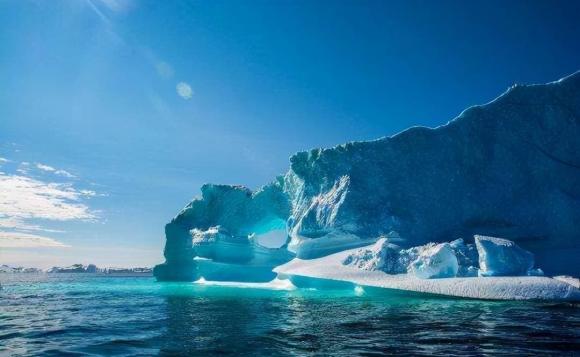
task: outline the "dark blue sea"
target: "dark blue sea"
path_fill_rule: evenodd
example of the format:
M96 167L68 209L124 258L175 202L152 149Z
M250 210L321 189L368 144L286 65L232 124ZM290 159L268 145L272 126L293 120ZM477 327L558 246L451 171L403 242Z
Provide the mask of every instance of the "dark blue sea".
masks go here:
M547 355L570 356L580 354L580 306L565 303L511 302L482 301L409 295L376 290L353 291L307 290L280 291L272 289L206 286L189 283L156 283L152 277L115 277L81 274L1 274L0 279L0 355L15 356L95 356L106 355L129 356L167 355L295 356L339 356L418 355L435 356L458 355Z

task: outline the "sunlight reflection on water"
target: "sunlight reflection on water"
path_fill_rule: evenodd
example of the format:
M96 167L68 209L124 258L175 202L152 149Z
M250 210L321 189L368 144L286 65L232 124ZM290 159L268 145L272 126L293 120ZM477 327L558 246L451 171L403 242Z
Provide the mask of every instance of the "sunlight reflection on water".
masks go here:
M427 297L389 292L369 288L339 291L320 291L311 289L275 290L204 285L188 283L157 283L150 277L115 278L86 275L36 275L17 274L0 276L3 288L0 292L0 352L15 355L79 353L104 355L167 354L298 355L310 354L341 355L382 353L395 354L407 353L431 355L462 354L473 355L503 353L535 354L580 351L580 310L577 305L521 302L496 302Z

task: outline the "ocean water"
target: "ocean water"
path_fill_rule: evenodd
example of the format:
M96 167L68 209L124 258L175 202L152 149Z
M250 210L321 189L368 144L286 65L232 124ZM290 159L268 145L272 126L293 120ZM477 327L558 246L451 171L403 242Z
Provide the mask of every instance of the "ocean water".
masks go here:
M80 355L215 355L252 356L357 355L366 356L391 354L438 355L575 355L580 353L580 306L566 303L501 302L429 297L374 290L280 290L199 285L190 283L156 283L152 277L114 277L80 274L35 275L31 274L2 274L0 278L0 355L20 356L41 355L69 356Z

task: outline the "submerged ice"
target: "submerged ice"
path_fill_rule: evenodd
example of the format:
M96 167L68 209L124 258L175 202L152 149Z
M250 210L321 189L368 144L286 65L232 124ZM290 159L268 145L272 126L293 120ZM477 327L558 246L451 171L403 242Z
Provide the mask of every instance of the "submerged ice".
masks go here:
M317 149L292 155L288 172L256 191L240 186L206 184L201 189L201 196L190 203L166 226L165 262L154 269L158 280L268 281L275 277L273 269L294 259L310 260L349 250L347 266L364 272L379 271L388 274L406 274L425 280L453 277L486 277L543 274L533 266L538 265L549 275L562 274L577 275L580 270L580 242L580 140L580 72L559 81L543 85L515 86L491 103L467 109L448 124L435 128L414 127L394 136L366 142L353 142L328 149Z

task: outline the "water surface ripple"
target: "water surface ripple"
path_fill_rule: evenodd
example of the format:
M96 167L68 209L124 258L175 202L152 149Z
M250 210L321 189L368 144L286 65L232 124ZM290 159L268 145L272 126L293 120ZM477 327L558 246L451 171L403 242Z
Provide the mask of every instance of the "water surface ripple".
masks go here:
M123 278L78 274L35 275L31 274L1 274L0 279L0 355L20 356L41 355L70 356L95 355L188 355L281 356L328 355L338 356L418 355L434 356L457 355L580 355L580 306L572 304L525 302L497 302L439 298L391 293L367 289L362 296L354 291L326 291L304 290L289 291L203 286L186 283L157 283L150 277Z

